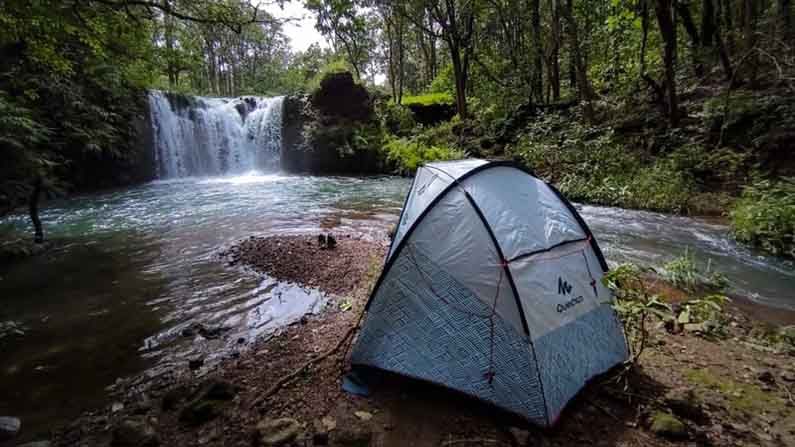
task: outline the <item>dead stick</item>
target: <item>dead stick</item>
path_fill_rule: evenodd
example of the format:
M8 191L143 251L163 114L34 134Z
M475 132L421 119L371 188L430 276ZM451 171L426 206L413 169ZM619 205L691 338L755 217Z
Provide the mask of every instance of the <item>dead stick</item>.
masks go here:
M251 408L258 406L277 392L281 388L299 375L305 370L314 364L323 360L339 350L344 343L353 333L356 330L357 326L352 326L338 342L333 348L320 356L310 359L293 372L283 377L273 385L260 397L252 404Z

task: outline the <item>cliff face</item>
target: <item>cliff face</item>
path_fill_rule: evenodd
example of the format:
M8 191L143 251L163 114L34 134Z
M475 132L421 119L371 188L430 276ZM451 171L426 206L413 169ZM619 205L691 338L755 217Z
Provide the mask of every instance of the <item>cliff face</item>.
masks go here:
M356 83L350 73L330 73L321 82L320 86L310 97L286 97L283 110L281 164L284 171L296 173L329 174L360 174L381 172L382 158L379 151L382 138L382 130L374 114L372 98L364 87Z

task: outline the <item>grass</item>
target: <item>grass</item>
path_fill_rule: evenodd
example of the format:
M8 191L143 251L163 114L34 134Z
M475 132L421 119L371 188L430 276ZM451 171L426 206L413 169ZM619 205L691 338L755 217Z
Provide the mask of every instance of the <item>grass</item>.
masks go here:
M401 104L408 107L409 106L417 105L421 106L440 105L453 105L454 101L452 97L449 93L429 93L425 94L409 96L404 96L402 99Z
M733 234L740 241L754 245L770 253L795 258L795 178L785 178L776 182L766 181L761 181L745 188L741 197L736 203L730 214Z
M703 386L719 393L725 398L728 404L727 410L737 416L752 414L772 413L774 410L782 408L785 404L784 400L776 396L766 393L756 386L748 384L736 382L730 379L721 377L705 369L692 369L685 372L686 378L692 383Z
M711 262L708 262L704 271L699 267L694 255L686 248L684 253L680 256L667 263L663 266L665 279L675 286L689 292L695 292L700 289L704 289L714 291L719 291L725 288L727 284L727 278L722 274L712 269Z

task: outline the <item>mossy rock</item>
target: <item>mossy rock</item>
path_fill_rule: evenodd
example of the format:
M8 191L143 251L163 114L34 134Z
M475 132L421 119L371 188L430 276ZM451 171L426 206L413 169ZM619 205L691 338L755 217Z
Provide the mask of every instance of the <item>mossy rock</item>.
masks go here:
M674 416L666 412L658 411L651 417L651 431L659 436L670 439L682 439L687 438L687 430L684 423Z
M369 94L365 87L355 82L350 72L332 72L325 75L321 81L319 88L311 95L311 102L314 108L322 115L328 117L341 118L356 121L369 121L373 116L373 105Z

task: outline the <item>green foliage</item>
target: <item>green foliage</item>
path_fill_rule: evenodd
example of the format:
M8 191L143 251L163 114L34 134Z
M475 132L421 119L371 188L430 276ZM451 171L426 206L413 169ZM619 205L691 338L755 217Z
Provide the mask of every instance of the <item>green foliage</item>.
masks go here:
M0 109L2 109L0 150L7 155L9 163L4 166L0 191L0 208L18 205L33 177L42 176L47 193L59 192L64 185L79 188L111 185L118 181L120 173L139 153L135 145L135 118L143 114L144 99L141 90L152 78L151 66L145 62L151 54L150 29L145 24L131 23L126 12L103 8L63 8L60 2L47 0L34 2L9 0L0 11L0 46L5 54L0 66Z
M400 137L408 135L416 127L416 123L410 110L406 107L402 105L396 104L391 101L382 101L377 104L376 112L383 127L392 134Z
M389 165L394 166L395 171L400 174L407 175L413 173L421 164L432 161L462 159L466 157L466 153L448 146L436 145L429 145L424 143L421 138L395 138L388 140L384 148Z
M557 114L548 114L530 123L514 145L507 149L512 155L521 159L535 172L550 181L557 182L562 192L574 200L632 208L674 212L684 212L688 210L688 202L696 185L688 174L678 169L674 161L664 158L651 161L641 153L631 150L615 137L612 129L590 126Z
M453 72L453 68L451 64L445 64L438 72L436 76L432 81L428 88L429 93L445 93L452 96L455 91L455 86Z
M712 294L703 297L689 300L682 303L676 321L678 324L683 326L686 330L690 330L706 336L726 336L726 316L724 311L724 307L730 300L728 297L717 294Z
M451 95L445 92L441 92L439 93L432 93L410 96L404 96L401 103L405 106L419 105L423 106L436 105L453 105L454 101Z
M342 59L335 59L320 67L319 71L314 76L308 83L308 91L312 92L317 90L320 86L321 81L327 76L331 74L345 73L346 72L351 73L352 71L349 63Z
M612 304L623 324L631 355L632 362L637 361L647 345L649 334L648 326L653 316L662 320L671 320L673 316L673 309L659 296L651 292L646 283L648 275L654 273L652 269L642 267L632 264L622 264L606 273L603 279L604 284L614 293L615 299Z
M795 257L795 178L784 178L778 181L763 180L746 187L731 213L731 222L733 233L738 240L755 245L773 254Z
M670 282L675 286L689 292L695 292L699 290L707 290L718 291L724 289L727 285L727 278L722 274L712 269L711 262L708 262L706 267L703 271L698 265L693 253L686 249L683 255L669 262L664 265L664 278Z

